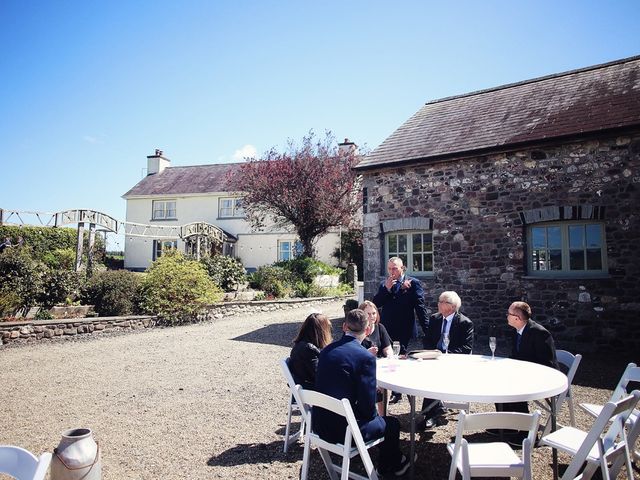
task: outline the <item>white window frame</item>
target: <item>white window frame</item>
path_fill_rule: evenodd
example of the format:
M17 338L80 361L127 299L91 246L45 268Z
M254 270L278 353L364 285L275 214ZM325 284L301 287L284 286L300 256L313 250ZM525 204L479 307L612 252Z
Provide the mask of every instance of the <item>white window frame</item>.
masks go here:
M297 240L278 240L277 245L277 261L283 261L292 260L300 255L302 248L302 244Z
M433 275L434 256L433 245L433 232L429 230L416 230L406 231L393 231L385 234L385 257L387 260L392 257L400 257L405 265L408 274L426 276ZM414 251L414 235L421 235L422 244L424 244L426 235L430 241L430 249L426 249L418 251ZM421 265L413 263L418 255L422 263L422 269L413 267ZM431 268L426 270L424 267L430 260ZM404 238L404 243L401 239Z
M244 218L245 216L244 210L242 206L242 197L219 197L219 205L218 218Z
M164 200L152 200L152 220L177 220L177 201L174 199L168 199Z
M585 277L602 276L608 274L605 223L597 221L579 221L571 220L567 221L536 223L527 226L527 267L529 275L543 277ZM585 228L594 226L599 227L599 246L586 246L586 231L582 238L582 246L574 249L570 244L570 227L581 227ZM587 250L600 250L600 269L587 269L588 263ZM560 269L548 269L548 265L550 254L541 255L541 253L550 251L560 252ZM571 252L578 252L583 250L583 269L571 269ZM560 245L549 245L548 228L559 229L560 237ZM534 229L545 229L545 246L534 245ZM535 261L536 256L539 260Z
M164 249L166 248L177 249L177 240L173 239L158 239L153 241L153 246L152 257L153 261L157 260L161 256Z

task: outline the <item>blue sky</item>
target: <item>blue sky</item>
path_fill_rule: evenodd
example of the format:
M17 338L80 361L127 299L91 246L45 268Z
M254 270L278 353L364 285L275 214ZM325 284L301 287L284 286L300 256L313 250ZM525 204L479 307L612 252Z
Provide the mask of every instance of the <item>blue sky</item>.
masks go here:
M90 1L0 0L0 208L51 212L74 208L91 208L125 220L125 201L120 197L141 178L147 156L160 147L175 166L236 161L246 152L261 152L284 145L288 138L299 139L312 128L374 148L427 101L640 54L640 1L468 1L446 2L418 1L194 1Z

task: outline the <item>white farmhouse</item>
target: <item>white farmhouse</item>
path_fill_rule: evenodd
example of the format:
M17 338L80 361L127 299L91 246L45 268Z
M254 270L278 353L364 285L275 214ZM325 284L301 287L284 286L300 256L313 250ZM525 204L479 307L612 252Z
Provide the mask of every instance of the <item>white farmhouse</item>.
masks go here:
M221 229L224 237L222 253L239 259L249 272L261 266L293 258L300 246L294 229L268 227L258 232L253 230L245 218L242 207L242 198L224 190L227 176L242 164L237 163L174 167L159 149L148 157L147 175L122 197L127 201L126 224L140 224L146 232L145 236L126 235L124 268L136 271L144 271L162 252L163 248L172 247L188 253L194 253L194 246L178 234L178 227L198 222L205 222ZM336 228L317 241L317 259L335 265L338 261L331 255L339 245L340 233ZM160 230L164 232L154 237L152 232ZM155 229L160 226L177 228Z

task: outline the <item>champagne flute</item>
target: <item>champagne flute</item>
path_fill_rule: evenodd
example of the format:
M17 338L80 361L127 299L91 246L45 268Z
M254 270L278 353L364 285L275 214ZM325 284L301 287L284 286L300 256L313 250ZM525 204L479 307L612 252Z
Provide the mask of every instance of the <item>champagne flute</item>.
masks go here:
M392 344L393 355L395 359L398 359L399 358L400 348L400 342L398 341L394 341Z
M449 335L448 333L444 333L443 335L443 339L442 344L445 351L445 354L448 354L449 339Z
M497 344L496 337L489 337L489 346L492 353L492 358L490 359L494 360L495 358L495 352Z

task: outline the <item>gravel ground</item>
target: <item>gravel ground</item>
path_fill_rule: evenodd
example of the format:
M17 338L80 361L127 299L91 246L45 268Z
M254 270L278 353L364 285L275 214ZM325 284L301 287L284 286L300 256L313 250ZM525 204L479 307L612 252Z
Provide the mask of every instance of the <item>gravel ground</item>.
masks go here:
M286 415L287 389L279 369L278 360L288 355L291 341L299 324L309 312L309 306L294 310L238 317L202 324L49 342L32 345L0 347L0 364L3 385L0 391L0 444L20 445L35 452L52 451L64 430L76 427L90 427L102 447L103 479L290 479L299 477L303 446L293 447L286 456L282 451L282 437ZM577 401L605 402L629 358L597 359L586 356L578 372L575 391ZM446 479L449 462L445 447L455 429L455 412L451 412L448 425L418 436L416 479ZM551 455L549 449L535 449L534 479L551 479ZM398 416L403 424L402 449L408 452L408 404L406 400L390 407L390 414ZM334 334L338 336L343 302L336 301L318 307L334 319ZM328 479L319 456L314 452L311 475L315 479ZM589 428L590 420L578 410L578 426ZM486 409L482 404L471 404L474 411ZM565 411L559 421L567 421Z

